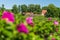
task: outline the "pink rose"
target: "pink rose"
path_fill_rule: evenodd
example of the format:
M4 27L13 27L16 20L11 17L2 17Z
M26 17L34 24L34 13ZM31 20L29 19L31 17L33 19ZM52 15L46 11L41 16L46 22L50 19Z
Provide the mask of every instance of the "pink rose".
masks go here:
M7 17L8 21L14 22L15 21L14 18L14 14L10 12L6 11L4 11L2 15L2 19L6 19Z
M54 21L54 25L58 25L60 23L58 21Z
M52 38L52 40L55 40L55 38Z
M27 34L28 32L29 34L29 31L25 25L23 24L25 23L21 23L21 24L17 26L17 28L18 32L22 32Z
M51 21L52 19L53 18L49 17L48 20Z
M30 26L34 26L33 19L33 17L27 17L26 20L27 24L32 25Z

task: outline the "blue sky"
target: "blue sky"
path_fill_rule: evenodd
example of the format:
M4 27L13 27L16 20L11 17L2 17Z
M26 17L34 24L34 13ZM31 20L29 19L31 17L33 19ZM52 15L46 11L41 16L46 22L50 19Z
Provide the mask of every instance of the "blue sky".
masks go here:
M27 5L30 4L40 4L42 8L42 6L47 6L49 4L53 4L58 7L60 7L60 0L0 0L0 8L3 3L5 6L5 8L9 9L10 7L11 9L14 4L20 5L25 4Z

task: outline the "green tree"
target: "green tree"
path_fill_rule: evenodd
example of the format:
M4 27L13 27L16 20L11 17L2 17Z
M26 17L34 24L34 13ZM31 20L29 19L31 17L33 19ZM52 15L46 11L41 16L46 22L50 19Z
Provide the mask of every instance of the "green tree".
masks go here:
M36 4L34 8L34 13L35 13L39 14L41 11L40 5Z
M46 17L58 17L59 13L57 7L55 5L51 4L49 4L47 8L48 14L47 12Z
M17 14L18 13L18 9L17 5L13 5L12 10L13 13Z
M41 11L40 5L36 4L37 5L33 4L29 4L31 5L28 5L28 12L32 12L36 14L37 13L38 15Z
M35 8L35 5L34 4L30 4L29 6L28 4L28 12L34 12Z
M42 7L42 10L47 10L48 8L49 7L46 6Z
M18 5L18 10L19 14L21 10L21 6L19 5Z
M4 4L2 4L1 10L3 13L4 9L5 11Z
M60 18L60 12L60 8L57 8L59 13L58 15L59 15L58 17Z
M27 5L23 4L22 6L21 4L21 11L23 12L27 12Z

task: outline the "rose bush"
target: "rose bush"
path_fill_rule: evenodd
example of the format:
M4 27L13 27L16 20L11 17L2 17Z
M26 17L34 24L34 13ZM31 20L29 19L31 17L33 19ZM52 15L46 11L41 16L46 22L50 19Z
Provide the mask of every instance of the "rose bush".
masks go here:
M21 14L14 14L14 18L15 18L15 20L13 24L12 22L6 23L6 20L2 20L0 19L0 40L60 40L60 20L58 18L52 18L50 17L50 18L47 18L43 16L35 16L33 17L34 27L31 27L30 25L27 24L26 19L27 17L26 16L22 16ZM17 25L19 25L19 27L17 31ZM24 22L21 24L22 21ZM55 21L56 19L57 21ZM1 17L0 17L1 18ZM27 24L27 25L26 24ZM57 25L57 26L56 26Z

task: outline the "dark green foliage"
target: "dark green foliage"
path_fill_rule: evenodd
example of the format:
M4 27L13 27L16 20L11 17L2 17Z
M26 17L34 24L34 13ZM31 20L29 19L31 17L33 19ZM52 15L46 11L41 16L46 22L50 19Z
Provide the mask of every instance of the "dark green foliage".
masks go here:
M2 4L1 10L3 13L4 9L5 11L4 4Z
M13 13L17 14L18 13L18 9L17 5L13 5L12 10Z
M49 4L49 5L42 8L42 9L46 9L47 11L46 15L44 16L49 17L59 17L59 8L52 4Z
M27 12L27 5L23 4L25 5L21 5L21 11L23 12Z

